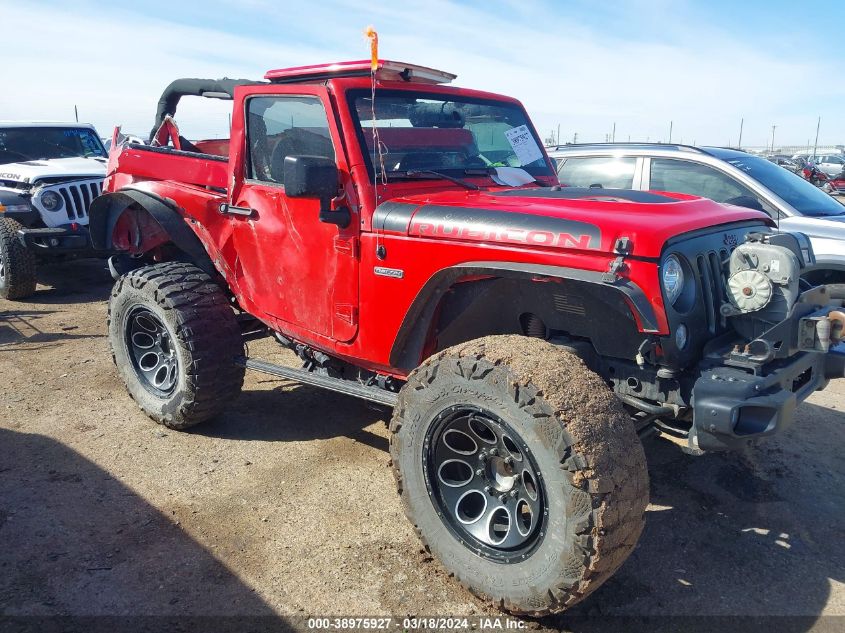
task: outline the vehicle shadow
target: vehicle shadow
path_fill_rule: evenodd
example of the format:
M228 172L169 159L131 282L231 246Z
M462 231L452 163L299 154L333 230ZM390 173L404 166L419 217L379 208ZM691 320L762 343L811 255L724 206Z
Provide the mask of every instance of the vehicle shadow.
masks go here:
M675 631L724 630L807 631L818 625L825 631L825 619L818 619L827 606L832 582L845 583L845 467L841 462L841 447L845 441L845 413L806 403L799 408L799 421L783 435L737 453L711 453L698 458L685 455L674 445L659 439L645 441L651 481L651 499L646 526L638 547L619 572L583 602L565 614L540 620L544 626L582 631L626 630ZM831 630L841 623L830 617Z
M0 315L0 352L7 351L20 351L28 348L22 348L18 345L25 343L49 343L80 338L97 338L104 335L78 334L74 332L79 328L73 325L61 326L61 331L53 332L42 329L39 320L49 315L55 314L58 310L1 310ZM44 348L40 344L39 349Z
M0 578L0 630L164 630L218 630L217 626L206 626L191 616L216 616L236 624L241 616L258 618L251 630L286 630L289 624L210 552L168 518L104 470L66 446L44 436L0 429ZM81 629L72 627L74 617L111 616Z
M65 261L57 261L41 264L37 268L38 282L39 286L35 294L25 300L29 303L43 305L81 303L108 298L113 282L105 260L97 259L70 259Z
M389 420L391 414L389 410L369 404L359 399L297 383L282 381L281 385L270 390L257 389L245 390L239 395L236 407L231 407L215 419L201 425L190 431L198 434L225 439L275 441L306 441L344 436L382 451L389 451L388 439L365 429L379 420Z

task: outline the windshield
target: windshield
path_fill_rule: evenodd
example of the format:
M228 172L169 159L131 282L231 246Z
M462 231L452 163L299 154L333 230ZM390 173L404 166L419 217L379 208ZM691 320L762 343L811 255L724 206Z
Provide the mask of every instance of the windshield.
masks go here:
M457 176L471 170L499 167L520 167L535 177L554 177L524 111L520 106L504 102L399 90L377 90L374 108L370 90L350 91L350 105L357 124L359 138L369 160L369 168L372 175L374 163L389 177L393 174L399 176L409 171L434 170ZM376 148L381 147L381 157Z
M747 156L725 158L726 162L740 169L769 189L789 204L802 215L818 217L829 216L845 215L845 207L827 194L799 176L765 159L749 155Z
M88 128L66 127L15 127L11 128L0 128L0 164L32 160L77 157L106 157L105 149L94 131Z

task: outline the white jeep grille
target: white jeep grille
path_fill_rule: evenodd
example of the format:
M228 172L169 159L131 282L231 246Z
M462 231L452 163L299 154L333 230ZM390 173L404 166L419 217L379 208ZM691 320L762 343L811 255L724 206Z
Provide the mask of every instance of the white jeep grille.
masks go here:
M34 197L33 201L47 227L53 227L74 222L84 225L88 224L88 211L92 201L102 193L102 179L89 179L44 186L41 191L54 191L60 195L64 203L60 209L55 211L48 211L41 206L38 194Z

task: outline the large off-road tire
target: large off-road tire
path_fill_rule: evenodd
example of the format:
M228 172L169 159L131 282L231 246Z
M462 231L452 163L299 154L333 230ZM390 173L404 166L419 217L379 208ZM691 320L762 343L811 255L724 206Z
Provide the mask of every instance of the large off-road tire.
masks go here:
M242 338L234 313L221 289L206 274L191 264L170 262L144 267L130 272L116 280L109 303L109 336L113 358L130 394L144 412L157 422L174 429L185 429L215 416L240 392L245 370L234 361L244 353Z
M648 478L644 451L631 421L604 382L575 355L542 340L517 336L490 336L440 351L414 371L400 392L391 425L391 459L405 511L428 550L470 591L506 610L521 614L542 615L567 609L593 591L618 569L634 548L642 530L648 497Z
M22 224L10 218L0 218L0 297L12 300L25 298L35 293L37 282L35 256L18 240L17 230L24 228Z

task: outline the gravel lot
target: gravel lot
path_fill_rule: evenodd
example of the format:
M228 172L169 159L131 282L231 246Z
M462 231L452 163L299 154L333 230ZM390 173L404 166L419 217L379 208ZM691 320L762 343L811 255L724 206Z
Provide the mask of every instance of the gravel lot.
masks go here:
M5 383L0 405L0 615L317 615L496 614L463 590L423 552L401 510L388 464L385 414L356 400L250 373L243 393L223 417L185 434L157 427L133 404L114 371L105 334L106 302L111 281L100 262L80 262L42 270L40 292L28 303L0 302L0 371ZM617 575L575 610L573 615L809 615L796 630L828 629L841 621L820 615L845 615L845 417L845 379L801 406L797 422L787 434L741 453L688 457L669 442L647 440L653 501L639 547ZM250 344L253 355L291 364L295 359L267 340ZM572 614L542 621L547 627L578 627Z

